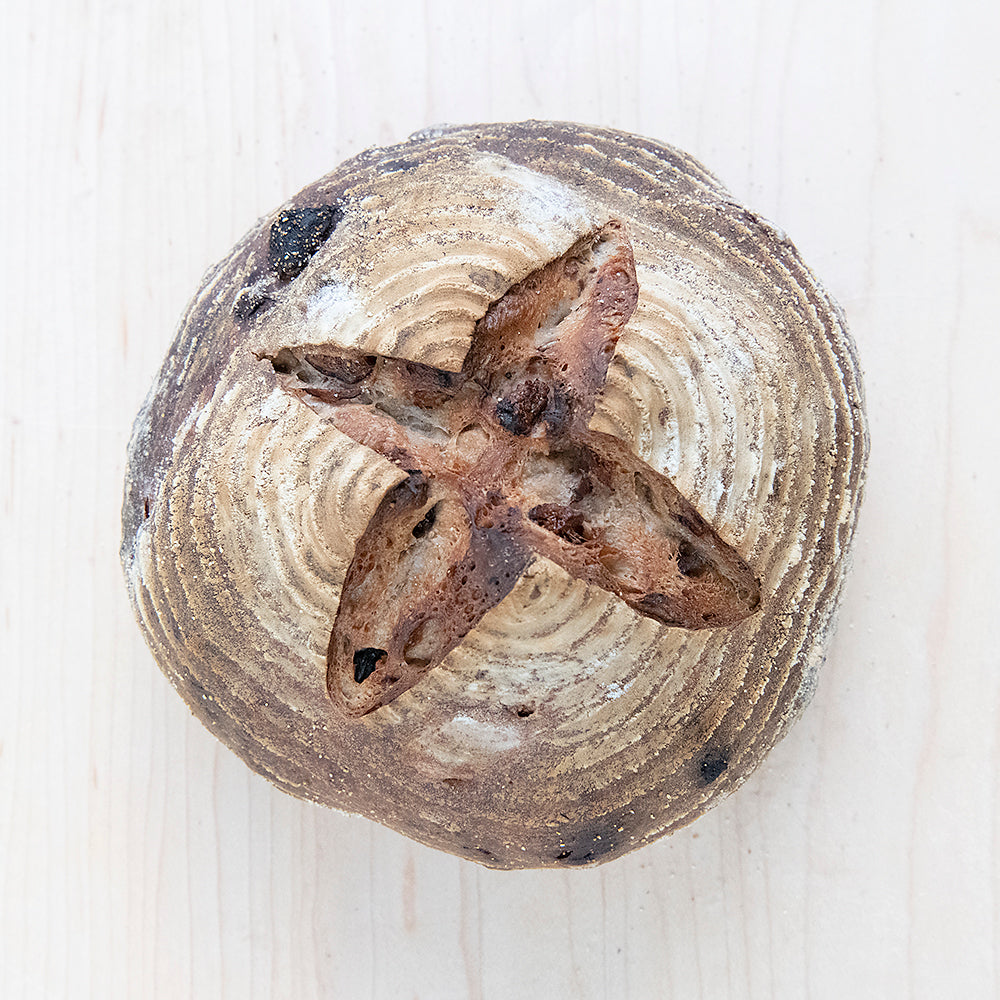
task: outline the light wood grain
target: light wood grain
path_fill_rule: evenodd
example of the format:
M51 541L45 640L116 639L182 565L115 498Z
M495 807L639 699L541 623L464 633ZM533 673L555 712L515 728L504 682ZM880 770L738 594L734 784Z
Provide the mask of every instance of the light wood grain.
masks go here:
M1000 651L995 638L1000 492L995 288L1000 266L998 17L981 4L655 3L233 5L217 1L133 4L52 0L5 9L2 58L2 339L0 709L0 997L445 998L994 997L1000 987L1000 802ZM131 422L197 280L261 214L359 148L397 140L430 122L564 117L634 130L679 145L701 159L743 200L785 229L846 311L866 370L873 448L867 498L840 627L812 707L746 786L690 829L603 869L564 873L493 873L422 848L376 826L289 799L252 775L193 721L153 664L131 619L116 557L125 442Z

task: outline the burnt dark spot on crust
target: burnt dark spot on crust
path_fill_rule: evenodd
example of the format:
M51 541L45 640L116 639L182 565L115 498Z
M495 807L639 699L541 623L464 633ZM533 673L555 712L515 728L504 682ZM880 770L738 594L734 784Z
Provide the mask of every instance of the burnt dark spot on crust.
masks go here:
M271 226L269 244L269 258L273 267L281 277L288 279L296 277L306 266L312 256L326 240L340 219L342 211L338 205L323 205L323 206L288 209L282 212Z
M726 756L720 752L716 751L709 751L701 760L699 766L699 772L702 779L706 785L714 783L724 772L728 766L728 760Z
M264 304L270 301L269 296L255 284L244 287L238 294L234 302L232 311L235 318L240 321L246 322L256 314Z
M386 650L371 647L367 647L358 650L353 654L354 678L357 683L362 683L374 672L379 661L388 655Z
M433 527L436 520L438 505L435 505L430 508L425 516L413 527L412 532L413 537L418 539L424 537Z
M507 431L518 436L524 436L530 433L546 409L548 402L548 388L541 380L529 379L517 386L514 390L498 400L495 411L498 422Z
M584 831L574 836L570 840L564 839L559 845L559 849L553 856L554 860L570 866L585 865L593 862L615 850L617 841L611 831L602 827L598 830Z

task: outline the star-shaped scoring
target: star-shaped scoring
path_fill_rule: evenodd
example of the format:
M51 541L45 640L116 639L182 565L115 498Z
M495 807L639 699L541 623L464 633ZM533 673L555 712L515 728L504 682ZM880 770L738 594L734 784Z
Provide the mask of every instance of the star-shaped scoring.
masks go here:
M327 683L332 700L349 716L360 716L389 703L440 662L512 588L535 554L546 556L574 576L618 596L637 611L666 625L693 629L731 625L752 613L759 604L759 586L751 570L665 477L638 459L621 441L588 426L621 330L634 311L638 292L632 251L622 224L613 220L511 289L480 319L461 372L448 372L412 362L321 347L282 352L273 362L284 386L312 404L345 433L406 469L409 477L387 493L360 539L345 579L329 645Z

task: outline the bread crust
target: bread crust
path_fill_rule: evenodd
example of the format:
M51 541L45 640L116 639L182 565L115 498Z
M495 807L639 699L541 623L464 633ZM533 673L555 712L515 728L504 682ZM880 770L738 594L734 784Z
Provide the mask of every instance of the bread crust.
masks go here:
M266 217L208 275L189 308L133 431L123 507L122 561L136 614L159 665L200 719L253 768L290 793L372 818L428 844L498 868L564 866L608 860L685 825L747 777L809 699L843 582L862 491L868 444L858 360L842 316L783 235L736 203L707 171L680 152L636 136L564 123L529 122L448 129L355 157ZM494 563L510 577L484 589L468 632L422 626L462 599L428 567L419 599L439 602L407 632L412 673L362 718L346 717L335 697L378 680L381 644L351 645L338 665L335 622L366 575L351 564L373 536L406 547L407 534L433 554L430 538L448 538L437 570ZM621 226L634 260L634 296L621 282L605 305L583 311L584 326L548 346L572 374L557 392L522 355L481 360L511 314L526 327L531 279L609 226ZM742 593L744 614L723 628L690 629L667 599L671 588L623 590L625 565L593 558L595 524L617 537L616 551L663 570L663 545L650 548L627 515L639 503L685 529L666 558L676 577L697 582L712 565ZM470 506L440 468L407 463L404 449L450 447L482 459L486 433L525 451L514 504ZM406 419L360 420L375 369L405 389ZM474 371L492 403L470 424L451 428L442 418ZM509 391L490 383L511 370ZM586 477L595 497L579 496Z

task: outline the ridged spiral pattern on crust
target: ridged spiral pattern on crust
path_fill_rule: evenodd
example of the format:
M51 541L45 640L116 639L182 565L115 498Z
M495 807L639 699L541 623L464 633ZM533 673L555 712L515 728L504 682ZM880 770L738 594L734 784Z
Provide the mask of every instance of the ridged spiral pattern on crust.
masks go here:
M781 234L734 202L705 170L676 150L620 133L554 122L446 129L361 155L295 197L290 206L340 205L343 217L300 276L277 282L267 270L268 217L205 279L135 427L126 488L122 557L136 612L157 660L197 715L255 769L291 793L376 819L426 843L497 867L533 867L606 861L689 822L747 777L809 698L840 592L862 488L868 443L858 367L842 317ZM592 425L626 440L641 458L670 478L762 580L762 610L733 629L690 632L662 627L542 559L531 565L515 588L438 668L395 702L358 721L335 715L324 688L326 646L352 548L382 496L405 473L346 437L277 385L270 360L281 348L327 343L459 369L476 321L506 289L611 217L625 222L636 258L640 302L621 339ZM260 306L240 310L249 288Z

